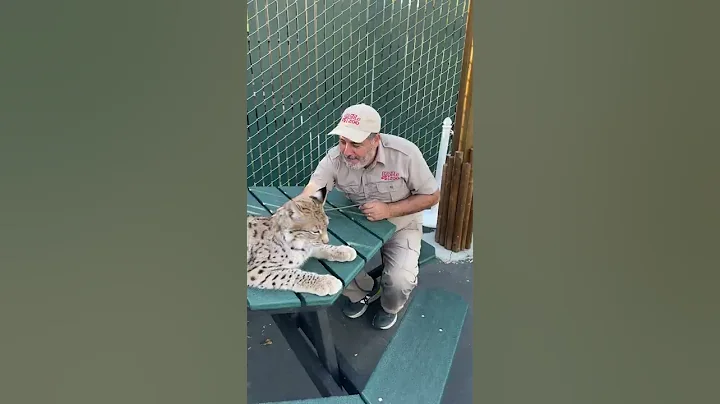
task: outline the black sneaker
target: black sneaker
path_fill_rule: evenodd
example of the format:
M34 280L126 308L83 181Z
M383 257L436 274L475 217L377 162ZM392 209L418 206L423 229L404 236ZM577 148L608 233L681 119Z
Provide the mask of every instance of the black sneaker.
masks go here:
M349 318L354 319L359 317L363 315L367 309L370 304L380 298L381 294L382 288L379 282L375 281L372 291L365 296L360 301L353 303L348 300L342 310L343 314Z
M373 320L373 327L382 330L386 330L392 327L396 322L398 317L397 314L390 314L384 311L381 307L377 312Z

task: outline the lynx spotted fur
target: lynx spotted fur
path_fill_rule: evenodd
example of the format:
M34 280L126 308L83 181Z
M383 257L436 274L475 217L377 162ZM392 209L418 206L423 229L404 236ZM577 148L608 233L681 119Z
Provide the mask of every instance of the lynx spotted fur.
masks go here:
M353 261L357 255L355 250L348 246L334 246L328 244L327 227L329 220L323 209L326 193L324 188L312 196L288 201L270 217L247 217L248 242L247 246L248 260L247 280L248 286L261 289L288 290L298 293L309 293L321 296L337 294L342 288L342 282L331 275L321 275L300 269L309 257L334 261Z

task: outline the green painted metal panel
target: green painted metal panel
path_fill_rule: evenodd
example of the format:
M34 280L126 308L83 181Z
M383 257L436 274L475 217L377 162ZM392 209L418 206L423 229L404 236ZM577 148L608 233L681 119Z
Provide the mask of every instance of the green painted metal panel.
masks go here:
M249 0L248 5L248 167L248 183L254 185L304 185L319 161L338 139L326 134L336 124L343 109L351 104L362 102L373 105L383 116L383 131L407 138L419 146L431 168L435 166L442 120L446 117L454 118L461 70L467 0L445 0L412 2L395 0L323 0L295 2L288 0Z

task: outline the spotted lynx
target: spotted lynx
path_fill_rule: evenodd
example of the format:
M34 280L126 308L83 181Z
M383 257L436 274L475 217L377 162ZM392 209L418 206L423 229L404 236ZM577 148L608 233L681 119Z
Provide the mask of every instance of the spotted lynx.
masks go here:
M328 244L327 226L329 222L323 208L327 191L323 188L314 195L289 201L279 208L271 217L247 217L248 241L247 245L248 261L247 282L250 287L262 289L288 290L299 293L309 293L321 296L337 294L342 288L342 282L331 275L321 275L300 269L309 257L334 261L353 261L357 255L355 250L348 246L334 246Z

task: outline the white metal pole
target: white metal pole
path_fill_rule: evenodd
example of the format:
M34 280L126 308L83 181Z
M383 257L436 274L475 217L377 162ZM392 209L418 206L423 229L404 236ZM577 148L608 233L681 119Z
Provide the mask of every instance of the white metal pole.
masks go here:
M451 128L452 126L452 122L450 118L446 117L443 122L442 128L442 132L440 140L440 147L438 153L438 157L436 165L436 172L435 177L439 188L442 188L442 171L448 152L450 136L452 132ZM431 209L424 210L423 215L423 226L430 228L436 228L439 204L435 204Z

